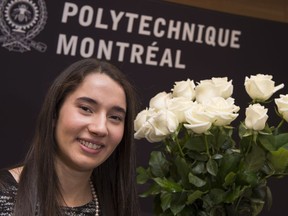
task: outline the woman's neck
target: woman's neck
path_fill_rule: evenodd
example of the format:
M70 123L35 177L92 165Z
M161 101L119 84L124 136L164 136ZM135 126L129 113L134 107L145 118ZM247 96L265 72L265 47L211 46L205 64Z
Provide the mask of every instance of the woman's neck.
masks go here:
M23 169L23 166L19 167L17 167L9 170L9 171L14 178L17 183L19 183L20 176Z
M56 170L60 185L60 190L62 197L62 201L59 202L61 202L63 206L73 207L80 206L86 204L92 200L92 196L90 184L89 184L92 171L88 171L86 172L74 170L69 167L65 166L62 164L57 163L56 166Z

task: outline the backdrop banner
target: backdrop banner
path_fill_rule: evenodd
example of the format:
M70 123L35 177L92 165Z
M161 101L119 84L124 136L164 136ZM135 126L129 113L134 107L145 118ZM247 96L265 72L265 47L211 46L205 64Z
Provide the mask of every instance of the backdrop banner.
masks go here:
M196 82L213 77L226 77L233 80L234 90L233 96L238 106L245 107L250 100L244 89L244 77L259 73L273 75L273 80L278 84L283 83L287 85L283 90L284 94L288 93L288 80L287 76L288 68L287 54L288 46L288 24L245 17L153 0L60 0L56 1L40 0L0 0L0 39L1 83L0 87L1 101L1 135L0 168L6 167L22 161L29 145L33 132L37 115L48 87L57 74L74 61L84 58L94 57L107 60L114 64L129 77L136 87L142 103L142 108L148 106L149 99L161 91L170 91L175 81L185 80L189 78ZM285 209L288 179L275 179L270 182L274 200L271 211L262 213L264 215L282 216ZM150 152L154 146L143 140L136 140L138 165L146 165ZM152 215L152 200L140 198L143 215ZM239 120L244 119L240 114Z

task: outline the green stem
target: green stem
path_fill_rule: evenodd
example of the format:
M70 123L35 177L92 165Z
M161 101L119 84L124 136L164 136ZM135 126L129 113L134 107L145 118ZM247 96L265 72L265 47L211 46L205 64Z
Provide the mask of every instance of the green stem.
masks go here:
M248 145L245 150L244 154L244 158L246 158L252 147L253 142L254 138L254 133L248 143Z
M235 212L238 212L238 209L241 201L243 197L242 195L238 198L235 208Z
M276 128L277 132L278 130L278 129L282 126L285 121L283 118Z
M204 140L206 148L206 152L209 157L210 159L211 157L208 144L207 137L208 136L204 135Z
M176 138L176 143L179 150L181 156L184 158L184 154L180 145L178 138Z

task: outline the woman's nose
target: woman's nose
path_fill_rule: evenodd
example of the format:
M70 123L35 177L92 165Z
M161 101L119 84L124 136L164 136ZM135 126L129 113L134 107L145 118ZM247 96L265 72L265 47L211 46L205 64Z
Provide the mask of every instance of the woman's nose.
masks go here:
M106 115L98 115L98 116L92 119L91 120L90 124L88 125L88 129L91 134L98 136L106 136L108 133L107 126L107 122Z

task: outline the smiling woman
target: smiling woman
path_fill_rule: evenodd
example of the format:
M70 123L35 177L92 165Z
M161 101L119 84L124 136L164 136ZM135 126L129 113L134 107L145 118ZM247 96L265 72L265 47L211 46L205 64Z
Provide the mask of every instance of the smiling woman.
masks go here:
M133 120L135 115L136 103L135 93L132 86L118 69L109 63L92 59L85 59L73 64L57 77L49 90L40 113L33 142L30 150L22 166L15 167L11 169L2 170L0 174L0 212L5 215L99 215L137 216L138 212L134 171L135 167L133 136Z
M72 93L65 100L60 110L57 120L55 135L58 145L58 151L61 156L55 158L63 162L59 168L60 169L58 173L62 173L62 166L73 167L78 170L89 171L103 163L108 158L118 145L123 138L126 106L126 99L124 90L121 86L105 74L97 73L93 73L86 76L81 85ZM58 167L56 163L56 170Z

